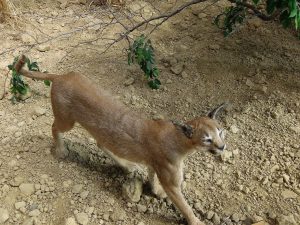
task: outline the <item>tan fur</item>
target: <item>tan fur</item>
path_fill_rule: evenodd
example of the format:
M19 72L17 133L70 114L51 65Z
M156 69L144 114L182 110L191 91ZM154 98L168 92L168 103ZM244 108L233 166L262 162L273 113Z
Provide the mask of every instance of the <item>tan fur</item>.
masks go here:
M187 220L189 225L204 225L194 214L192 209L185 200L181 190L181 184L183 180L183 161L186 156L194 151L199 147L213 151L224 150L225 146L222 135L219 132L220 127L216 120L206 117L200 117L190 121L183 125L179 125L170 121L162 120L154 120L146 119L128 109L114 99L99 88L95 87L87 78L77 73L73 72L62 75L45 74L38 72L32 72L22 69L25 59L23 55L14 68L26 77L33 77L37 79L47 79L52 81L51 99L54 116L54 122L52 128L53 136L56 146L56 155L60 157L64 157L68 155L68 151L64 147L61 137L62 133L72 129L76 121L80 124L95 138L99 147L109 152L111 156L123 166L129 168L135 165L135 163L141 163L145 165L149 168L149 178L154 193L162 197L166 194L178 208ZM203 140L203 138L208 136L211 138L211 143ZM187 132L186 128L191 128ZM186 134L191 131L192 133Z

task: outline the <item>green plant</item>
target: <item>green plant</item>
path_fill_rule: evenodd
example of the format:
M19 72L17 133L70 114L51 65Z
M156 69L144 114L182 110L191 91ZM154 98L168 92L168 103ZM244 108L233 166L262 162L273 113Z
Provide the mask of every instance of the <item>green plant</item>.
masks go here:
M30 89L29 85L25 82L22 76L16 71L14 67L17 62L19 58L20 57L15 57L13 63L9 65L8 66L9 71L11 71L12 75L10 82L10 91L13 95L13 101L21 99L21 96L25 96L28 92ZM40 71L38 64L35 61L31 62L29 58L26 58L26 64L29 70L32 71ZM50 81L46 81L48 80L44 81L45 85L49 86L50 85Z
M244 0L229 0L233 5L225 9L225 11L220 14L215 18L214 22L219 28L223 30L225 36L227 36L234 31L234 28L239 24L243 22L249 12L252 12L259 17L264 20L270 20L278 18L281 23L285 28L289 27L293 27L297 30L300 38L299 25L300 27L300 0L268 0L264 1L258 0L254 0L250 3ZM263 13L266 12L267 14Z
M151 42L148 38L147 40L144 35L140 35L134 42L130 47L128 51L128 64L131 65L131 64L136 62L140 67L144 73L148 81L148 85L153 89L157 89L160 87L161 83L159 79L158 80L159 72L157 67L155 64L155 59L154 50L152 46Z

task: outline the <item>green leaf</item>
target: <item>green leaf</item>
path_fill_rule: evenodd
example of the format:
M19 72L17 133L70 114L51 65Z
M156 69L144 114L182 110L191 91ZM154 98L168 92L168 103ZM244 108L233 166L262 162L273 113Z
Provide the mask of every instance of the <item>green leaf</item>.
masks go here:
M295 17L297 14L297 0L288 0L288 5L290 13L289 16L291 18Z
M266 5L266 10L268 14L272 14L275 10L276 5L276 1L274 0L267 0Z
M152 80L148 81L148 86L149 84L150 88L155 89L159 89L159 88L161 84L161 82L157 79Z
M258 4L260 0L252 0L255 5L257 5Z
M50 86L51 82L52 81L46 80L44 80L44 84L47 86Z

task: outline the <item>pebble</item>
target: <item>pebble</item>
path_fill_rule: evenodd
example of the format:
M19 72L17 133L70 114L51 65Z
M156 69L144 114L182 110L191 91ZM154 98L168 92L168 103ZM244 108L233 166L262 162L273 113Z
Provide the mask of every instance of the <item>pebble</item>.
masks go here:
M124 197L132 202L139 202L142 194L142 190L143 184L142 180L137 178L136 178L129 179L129 180L123 184L122 189L122 193Z
M34 108L34 115L39 116L41 116L45 114L46 113L46 109L38 106Z
M198 18L201 19L208 17L207 16L207 14L201 12L201 13L198 14Z
M220 49L220 45L216 44L211 44L210 46L209 44L209 49L214 50L219 50Z
M171 72L177 75L179 75L183 72L184 66L183 64L178 63L174 65L172 65L171 70Z
M238 213L234 213L233 215L232 213L231 219L232 217L232 221L237 222L239 222L240 218L239 214Z
M209 220L211 220L213 218L214 214L214 212L210 210L210 211L207 212L206 218Z
M73 186L72 192L75 194L79 194L82 190L83 189L83 185L81 184L77 184Z
M140 212L145 213L147 211L147 207L145 205L139 204L137 206L137 211Z
M30 211L28 215L32 217L36 217L40 215L41 213L39 209L35 209L31 211Z
M66 219L65 224L66 225L78 225L75 219L76 218L70 217Z
M235 125L231 125L230 127L230 131L235 134L239 132L239 128Z
M89 191L84 191L80 193L80 197L83 199L86 199L88 197L89 193Z
M86 213L82 212L81 213L77 213L75 216L77 221L80 225L84 225L88 224L89 220L88 215Z
M26 206L26 204L23 200L22 202L19 202L15 203L15 207L17 210Z
M297 225L297 223L293 215L294 214L290 214L286 216L284 215L282 215L278 217L277 218L276 220L278 225Z
M264 221L261 221L256 223L250 224L253 225L270 225L268 223Z
M219 216L215 213L215 215L214 213L212 220L214 225L215 224L216 225L221 223L221 220Z
M135 81L135 79L133 78L128 78L124 83L125 87L126 86L132 85Z
M19 187L20 190L22 194L27 195L25 196L29 196L32 195L35 191L35 189L34 184L28 183L22 183Z
M282 190L281 194L284 200L285 199L293 199L299 197L297 196L299 195L294 192L290 190L287 190L287 189L283 191Z
M9 218L9 213L7 209L1 208L0 209L0 224L4 224Z

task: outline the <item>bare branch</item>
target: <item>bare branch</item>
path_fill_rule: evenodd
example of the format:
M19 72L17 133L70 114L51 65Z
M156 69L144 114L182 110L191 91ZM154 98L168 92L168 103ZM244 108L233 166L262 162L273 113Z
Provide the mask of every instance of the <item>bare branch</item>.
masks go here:
M246 8L250 9L256 16L265 21L269 21L273 19L277 15L275 14L271 16L269 16L263 13L259 10L256 7L256 6L250 4L244 1L230 0L228 0L228 1L237 5L240 5L245 7Z

